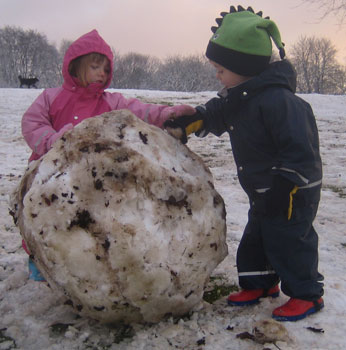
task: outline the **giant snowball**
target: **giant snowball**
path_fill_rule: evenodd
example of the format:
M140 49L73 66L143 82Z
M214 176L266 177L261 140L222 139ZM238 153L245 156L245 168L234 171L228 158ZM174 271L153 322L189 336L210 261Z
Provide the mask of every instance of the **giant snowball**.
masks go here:
M226 238L225 209L223 200L214 188L211 174L200 158L165 132L140 120L129 111L121 110L111 112L86 120L64 135L43 158L30 164L15 194L14 215L17 220L20 231L39 269L53 288L64 292L78 313L106 322L157 322L167 315L184 315L202 300L203 290L211 273L227 254Z

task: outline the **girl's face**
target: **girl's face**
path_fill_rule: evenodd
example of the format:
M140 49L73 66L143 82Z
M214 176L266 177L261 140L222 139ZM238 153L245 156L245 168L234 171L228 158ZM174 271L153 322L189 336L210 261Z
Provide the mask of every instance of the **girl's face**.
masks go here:
M88 64L86 68L85 76L87 85L94 83L99 83L103 85L107 83L110 71L109 63L107 59L105 59L101 62L99 62L93 61Z
M251 79L251 77L243 76L235 73L227 69L215 62L210 60L210 62L215 68L217 72L216 74L216 78L220 81L222 85L228 89L236 86L250 79Z

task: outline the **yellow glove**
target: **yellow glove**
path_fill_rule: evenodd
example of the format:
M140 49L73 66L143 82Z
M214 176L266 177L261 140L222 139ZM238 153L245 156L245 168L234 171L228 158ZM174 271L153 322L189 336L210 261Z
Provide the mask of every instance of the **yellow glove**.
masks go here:
M187 144L187 136L192 133L195 133L199 131L203 128L203 121L202 117L200 113L196 113L192 115L186 115L173 119L169 119L164 122L164 127L170 135L180 140L183 144Z

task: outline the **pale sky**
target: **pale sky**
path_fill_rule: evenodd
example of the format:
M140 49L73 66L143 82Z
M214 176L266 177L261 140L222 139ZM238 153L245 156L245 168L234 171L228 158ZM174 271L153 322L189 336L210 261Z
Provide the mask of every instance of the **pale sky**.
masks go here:
M282 40L286 45L288 53L294 44L301 36L315 36L320 38L324 37L330 39L338 51L338 61L346 65L346 26L340 27L336 18L332 16L320 20L321 15L317 7L300 0L255 0L232 3L228 0L57 0L0 0L0 28L7 25L20 27L24 29L32 29L46 35L50 43L54 44L58 47L63 39L74 40L83 34L93 29L97 29L101 35L115 51L122 54L133 52L152 55L161 58L177 54L185 55L196 54L204 54L208 42L212 34L210 27L215 25L215 18L219 16L220 12L229 10L230 5L252 6L256 12L262 10L264 14L274 20L280 29Z

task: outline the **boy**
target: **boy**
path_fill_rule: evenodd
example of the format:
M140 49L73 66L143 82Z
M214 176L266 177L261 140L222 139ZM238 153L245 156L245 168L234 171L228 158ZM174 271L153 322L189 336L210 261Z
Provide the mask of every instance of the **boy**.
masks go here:
M272 316L279 321L296 321L318 311L324 306L322 276L318 271L318 237L312 225L319 203L322 178L322 166L319 151L319 139L315 119L310 105L295 95L296 75L292 65L284 59L285 53L278 28L274 22L253 12L252 8L245 9L238 5L238 11L232 6L229 13L222 13L223 18L217 19L218 27L212 27L214 34L208 44L206 55L217 70L217 77L224 86L217 98L213 98L203 106L198 106L196 114L166 121L165 126L168 132L186 144L188 134L194 132L202 138L210 132L218 136L225 132L229 134L240 183L248 196L250 205L248 220L237 253L237 267L241 292L229 294L228 301L230 305L242 306L257 303L261 297L278 297L280 280L282 292L290 297L288 302L274 310ZM270 63L272 48L271 39L280 51L281 61Z

